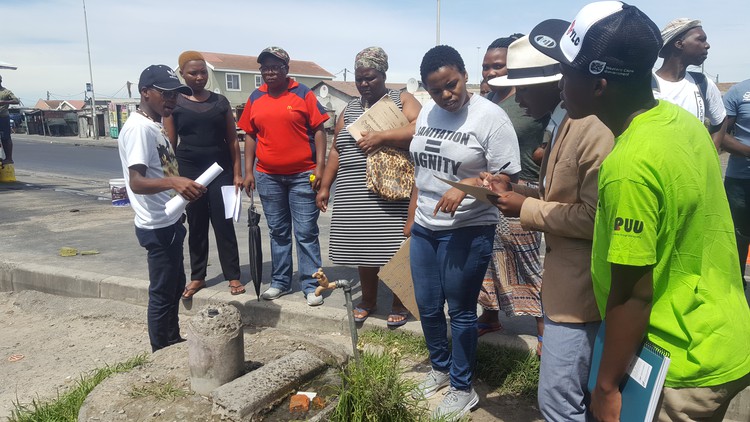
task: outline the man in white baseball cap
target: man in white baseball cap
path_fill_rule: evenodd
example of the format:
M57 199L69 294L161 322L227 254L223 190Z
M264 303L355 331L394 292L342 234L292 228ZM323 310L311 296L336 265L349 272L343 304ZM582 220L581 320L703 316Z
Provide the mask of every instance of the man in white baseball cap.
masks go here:
M717 149L721 146L722 140L726 127L726 113L722 100L721 94L714 82L704 74L700 72L687 71L688 66L701 66L707 58L710 46L700 20L685 18L678 18L668 23L661 31L663 46L658 55L664 58L662 65L654 74L652 85L655 98L666 100L682 107L693 114L702 122L707 121L709 131Z
M741 351L750 349L750 313L741 283L732 220L721 178L720 164L711 138L700 121L683 109L668 102L655 100L650 85L652 68L663 43L656 24L637 8L614 0L584 5L573 21L545 20L531 31L532 44L542 53L561 61L563 77L561 81L563 103L573 119L595 114L615 135L615 146L599 168L599 201L595 219L592 259L592 277L597 303L607 329L597 378L591 397L591 412L600 421L618 421L625 406L618 387L644 338L671 354L658 421L721 420L731 399L750 382L750 354Z
M500 194L496 204L506 217L519 216L524 229L544 232L547 247L544 263L542 298L545 328L538 391L539 407L546 421L587 421L587 387L593 344L601 321L592 286L590 261L594 219L597 203L597 180L599 166L613 146L613 135L594 115L577 120L570 119L562 106L558 81L562 76L559 63L536 50L526 36L510 44L507 56L508 75L489 80L490 85L516 88L516 100L534 120L551 114L548 128L552 133L551 142L546 146L540 172L538 190L514 184L509 185L512 190ZM494 191L506 191L505 183L490 183Z

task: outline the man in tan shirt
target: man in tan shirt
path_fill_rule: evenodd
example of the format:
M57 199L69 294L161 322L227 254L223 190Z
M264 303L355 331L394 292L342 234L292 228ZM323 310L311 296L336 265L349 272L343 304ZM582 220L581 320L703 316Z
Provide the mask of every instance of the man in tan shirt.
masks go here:
M523 229L541 231L545 234L546 250L542 283L542 301L545 327L538 396L540 409L545 419L552 421L585 421L589 397L587 383L594 340L600 324L600 318L592 286L590 266L594 219L597 206L597 182L599 166L613 146L613 134L594 116L578 120L570 120L560 101L558 82L561 76L559 63L545 56L532 47L527 36L510 45L508 52L508 75L488 81L492 86L516 86L516 100L535 120L550 114L551 143L545 149L540 171L539 190L504 182L483 173L483 178L499 196L496 206L507 216L520 216Z

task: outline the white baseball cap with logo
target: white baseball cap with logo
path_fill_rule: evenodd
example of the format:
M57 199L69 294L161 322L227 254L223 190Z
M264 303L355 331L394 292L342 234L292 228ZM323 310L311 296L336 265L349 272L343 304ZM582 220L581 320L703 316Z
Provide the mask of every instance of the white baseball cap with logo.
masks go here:
M600 75L612 78L626 78L632 75L650 73L662 43L660 31L654 22L636 7L617 1L601 1L586 5L578 13L572 22L556 19L547 20L537 25L529 34L531 45L544 54L564 64L591 75Z

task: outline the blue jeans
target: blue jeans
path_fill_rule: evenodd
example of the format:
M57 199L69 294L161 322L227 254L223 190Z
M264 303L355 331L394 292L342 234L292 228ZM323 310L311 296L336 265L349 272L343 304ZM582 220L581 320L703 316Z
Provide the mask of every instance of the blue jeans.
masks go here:
M148 330L152 351L158 350L180 341L179 322L178 314L180 298L186 284L186 279L183 258L183 246L186 230L182 222L178 222L170 226L158 229L149 229L135 228L136 234L139 244L147 250L147 258L149 274L149 299L147 311Z
M724 183L732 217L735 229L736 240L740 262L741 274L743 285L746 284L744 280L745 272L750 244L750 179L742 179L729 177L725 177Z
M432 231L415 223L411 231L410 260L415 293L423 332L430 355L432 368L443 373L450 373L451 386L460 390L470 390L475 362L478 337L477 332L477 299L491 255L495 229L494 225L464 227L451 230ZM448 348L447 327L444 308L447 301L451 327L452 351Z
M541 413L546 421L575 421L584 422L591 419L588 415L587 409L590 402L590 393L587 387L595 338L601 322L575 323L557 323L544 316L544 337L538 388L538 401Z
M294 234L298 259L298 270L302 293L306 295L314 291L318 284L312 276L322 265L319 238L319 229L317 223L319 212L315 202L316 192L312 190L309 178L311 171L289 175L280 175L268 174L256 171L256 187L259 194L270 233L272 261L272 277L271 286L285 291L291 289L293 269L292 260L292 229Z

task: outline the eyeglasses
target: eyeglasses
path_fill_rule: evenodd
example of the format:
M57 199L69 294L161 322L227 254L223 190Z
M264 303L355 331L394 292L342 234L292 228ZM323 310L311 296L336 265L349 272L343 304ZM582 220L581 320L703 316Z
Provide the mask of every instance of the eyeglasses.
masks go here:
M153 87L149 87L152 89L160 93L160 94L165 100L169 100L176 99L178 94L179 93L175 90L166 91Z
M285 65L270 65L266 66L261 66L260 69L261 73L279 73L283 71L286 67Z

